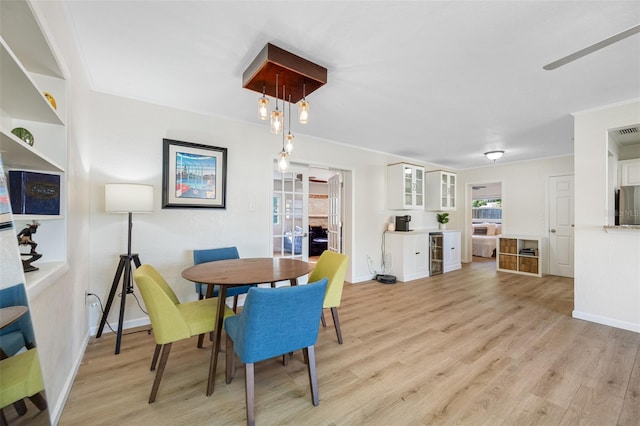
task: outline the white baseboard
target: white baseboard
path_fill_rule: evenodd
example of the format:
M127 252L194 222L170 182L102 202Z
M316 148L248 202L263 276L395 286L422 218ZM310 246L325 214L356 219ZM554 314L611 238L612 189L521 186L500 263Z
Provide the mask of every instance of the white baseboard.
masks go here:
M127 320L123 325L123 330L131 328L143 326L150 325L150 321L148 317L138 318L139 319ZM99 324L90 328L90 336L95 336L97 333L99 326ZM110 328L106 324L103 330L103 334L112 332ZM118 323L110 323L111 328L117 332Z
M57 425L66 403L73 384L85 353L90 336L87 334L81 346L81 348L74 362L73 368L66 380L60 393L61 397L56 402L55 407L49 407L49 411L50 421L52 425Z
M621 321L614 319L597 315L590 314L574 310L572 313L573 318L584 320L613 327L622 329L634 332L640 333L640 324L636 324L624 321Z

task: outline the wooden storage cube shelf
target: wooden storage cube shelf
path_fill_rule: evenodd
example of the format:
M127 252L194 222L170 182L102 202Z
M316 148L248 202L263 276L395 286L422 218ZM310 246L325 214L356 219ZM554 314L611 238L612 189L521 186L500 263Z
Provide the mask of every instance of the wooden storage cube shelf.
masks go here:
M500 271L525 274L539 277L543 275L543 266L542 262L544 247L543 249L544 238L533 236L501 235L497 237L499 241L498 248L498 252L497 269Z
M519 259L519 271L529 273L538 274L538 258L534 257L520 256Z
M512 255L501 255L499 259L499 267L500 269L504 269L516 271L518 270L517 257L518 256Z
M500 239L500 248L499 246L500 253L517 254L517 239Z

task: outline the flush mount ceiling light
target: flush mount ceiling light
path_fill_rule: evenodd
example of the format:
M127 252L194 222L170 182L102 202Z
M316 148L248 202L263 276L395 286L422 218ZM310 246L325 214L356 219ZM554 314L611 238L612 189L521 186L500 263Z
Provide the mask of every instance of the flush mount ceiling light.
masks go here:
M485 152L484 155L490 160L494 161L494 162L498 159L502 157L505 152L506 151L500 150L495 150L493 151Z
M291 104L297 103L299 108L298 115L300 124L306 124L309 119L309 103L305 97L327 83L327 69L272 44L268 43L261 51L243 73L242 79L243 87L261 94L258 103L258 115L261 120L266 120L268 116L269 100L266 96L275 97L275 110L270 114L272 134L283 134L285 129L284 112L286 106L285 89L288 95L289 109L289 133L286 138L287 143L280 155L282 166L283 152L287 157L293 149L293 141L294 137L291 133ZM282 111L278 108L280 88L282 95Z

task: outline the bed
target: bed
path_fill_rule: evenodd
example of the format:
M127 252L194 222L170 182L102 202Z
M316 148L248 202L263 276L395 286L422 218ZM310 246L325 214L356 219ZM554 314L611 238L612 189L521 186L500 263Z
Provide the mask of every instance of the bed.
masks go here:
M473 229L472 242L472 255L474 256L490 258L496 256L496 244L497 240L496 236L501 234L501 224L489 223L472 224Z

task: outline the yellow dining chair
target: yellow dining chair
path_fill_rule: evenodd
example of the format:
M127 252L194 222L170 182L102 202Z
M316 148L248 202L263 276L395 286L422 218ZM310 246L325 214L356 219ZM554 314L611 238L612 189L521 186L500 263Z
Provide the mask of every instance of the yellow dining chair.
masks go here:
M173 342L215 331L215 326L218 298L212 298L185 303L181 303L162 275L152 266L145 263L135 270L134 278L141 293L151 321L156 345L151 365L151 372L155 369L159 354L162 348L162 353L148 403L154 402ZM225 305L224 318L235 315L231 309Z
M341 302L341 298L348 261L349 256L326 250L321 255L316 265L309 276L308 282L313 282L318 281L324 277L328 278L328 284L323 305L323 309L330 308L334 323L339 344L343 343L337 309ZM323 326L326 327L326 322L323 313L321 316Z
M39 362L37 350L35 348L1 360L0 361L0 409L23 399L29 397L39 410L44 410L47 408L47 403L41 393L44 389ZM4 413L0 413L0 424L7 424Z

